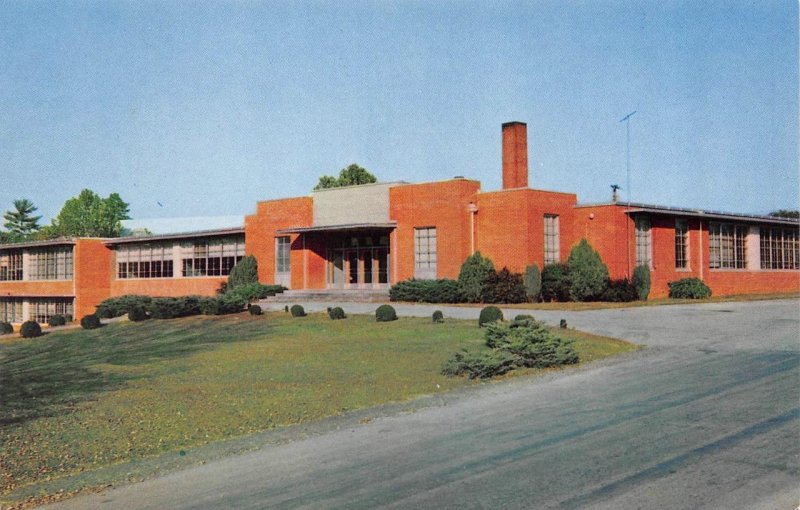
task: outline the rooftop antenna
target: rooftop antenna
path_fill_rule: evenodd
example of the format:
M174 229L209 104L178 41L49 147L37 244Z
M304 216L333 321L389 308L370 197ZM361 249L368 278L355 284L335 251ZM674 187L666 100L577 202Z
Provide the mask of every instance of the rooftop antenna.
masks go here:
M629 220L626 223L627 263L627 267L628 277L630 277L631 270L630 243L629 227L630 219L629 213L631 206L631 196L630 173L630 119L637 111L633 111L622 118L619 122L625 122L626 126L626 159L627 199L628 197L627 212L629 216Z
M616 204L618 201L618 190L622 187L617 184L612 184L610 186L612 190L612 202Z

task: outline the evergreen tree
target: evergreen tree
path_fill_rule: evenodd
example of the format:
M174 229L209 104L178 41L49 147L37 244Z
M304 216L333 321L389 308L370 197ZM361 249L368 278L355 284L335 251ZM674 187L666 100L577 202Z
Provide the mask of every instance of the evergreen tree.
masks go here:
M14 209L6 211L4 215L5 222L4 226L8 231L8 237L12 240L20 240L36 232L39 228L38 222L41 216L31 216L37 209L29 199L20 199L13 202Z
M575 301L586 301L598 298L605 289L609 276L608 268L602 261L600 256L584 238L579 244L572 248L568 261L569 272L571 280L571 284L569 292L571 298Z
M485 282L488 277L495 271L493 263L489 258L483 257L477 250L473 255L469 256L462 265L459 275L458 280L464 300L473 303L480 302Z

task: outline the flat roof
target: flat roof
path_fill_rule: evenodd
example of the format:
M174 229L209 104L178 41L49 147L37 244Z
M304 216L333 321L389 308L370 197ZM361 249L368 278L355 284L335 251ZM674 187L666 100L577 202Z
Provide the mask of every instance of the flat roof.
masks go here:
M393 229L397 226L396 222L390 222L386 223L359 223L331 225L304 227L294 227L278 230L277 232L282 234L293 233L307 233L333 231L357 231L383 229Z
M52 239L36 241L32 241L13 243L0 244L0 250L11 249L17 249L28 248L67 245L74 245L76 241L75 238L70 238L64 237L62 238ZM93 239L99 239L98 237Z
M795 226L800 226L800 220L788 218L718 211L655 205L631 202L629 205L627 202L607 202L609 203L587 204L579 204L575 207L582 208L591 207L614 206L627 208L631 209L624 211L628 214L644 213L691 217L699 217L713 219L721 219L735 221L742 221L762 223L768 223Z
M104 242L109 245L143 243L167 240L184 239L193 239L203 237L216 237L230 235L244 234L245 230L242 226L236 228L220 229L188 232L158 235L138 236L132 236L109 239Z

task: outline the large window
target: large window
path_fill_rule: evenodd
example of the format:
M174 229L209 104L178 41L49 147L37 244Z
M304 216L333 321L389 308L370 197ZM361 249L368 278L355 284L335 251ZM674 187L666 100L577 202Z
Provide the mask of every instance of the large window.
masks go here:
M800 269L800 246L798 243L798 229L768 228L760 228L760 241L761 269Z
M181 243L182 267L182 276L187 277L210 276L224 276L230 274L231 269L244 257L244 236L232 236L212 239L207 239Z
M29 319L41 323L47 323L53 315L73 315L73 298L47 298L45 299L31 299L29 305Z
M713 269L742 269L746 268L746 242L748 227L743 225L724 223L709 223L709 267Z
M556 215L544 215L544 264L550 264L559 262L560 258L559 247L560 240L559 221L559 217Z
M153 244L135 244L118 246L116 250L117 270L117 278L121 279L142 278L166 278L173 277L173 248L172 243L157 243Z
M281 273L290 273L290 236L282 236L276 238L276 272Z
M652 252L651 229L651 225L650 218L646 217L637 217L635 221L636 261L636 266L645 265L652 268Z
M23 280L23 255L21 250L14 250L0 253L0 281L19 281Z
M20 298L0 298L0 321L14 323L18 323L23 322L22 312L23 314L23 300Z
M73 278L73 246L67 246L32 250L29 255L29 280L69 280Z
M684 219L676 219L675 224L675 265L676 269L688 269L689 265L688 256L688 222Z
M415 278L424 279L435 279L437 275L437 236L435 227L424 227L420 228L415 228L414 234L415 260Z

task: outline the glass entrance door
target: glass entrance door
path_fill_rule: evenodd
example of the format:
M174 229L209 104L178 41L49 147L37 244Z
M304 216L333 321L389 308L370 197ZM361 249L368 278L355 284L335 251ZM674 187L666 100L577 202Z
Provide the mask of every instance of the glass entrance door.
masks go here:
M384 233L355 237L343 237L338 241L340 247L332 247L327 250L327 288L348 289L357 289L388 288L390 279L389 270L389 257L388 236Z

